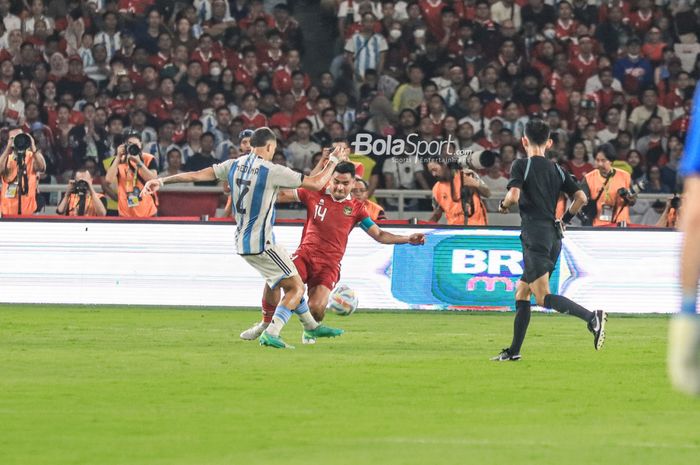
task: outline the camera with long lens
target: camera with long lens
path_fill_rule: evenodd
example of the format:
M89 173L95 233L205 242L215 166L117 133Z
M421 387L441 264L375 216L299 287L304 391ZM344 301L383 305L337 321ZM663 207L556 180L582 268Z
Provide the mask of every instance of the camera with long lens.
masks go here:
M140 156L142 152L141 153L141 148L136 144L132 143L128 143L126 147L126 151L128 155L135 156Z
M87 181L83 180L80 180L76 181L73 188L73 192L77 195L81 196L85 196L88 193L89 189L89 185Z
M644 188L646 184L644 180L640 180L630 186L630 190L623 187L618 189L617 193L621 197L626 201L628 201L634 196L641 192Z
M464 155L459 156L456 161L453 161L448 164L449 168L460 170L471 169L476 171L488 168L494 165L497 156L496 152L488 150L481 151L471 151Z
M31 147L31 137L24 133L20 133L15 136L13 142L13 150L17 158L19 163L22 164L25 158L26 153Z

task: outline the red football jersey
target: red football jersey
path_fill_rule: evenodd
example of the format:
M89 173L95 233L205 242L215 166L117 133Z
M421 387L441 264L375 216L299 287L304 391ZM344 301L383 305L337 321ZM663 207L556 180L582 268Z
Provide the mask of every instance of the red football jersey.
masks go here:
M335 263L340 263L345 252L349 235L355 225L367 219L371 220L370 216L363 204L354 199L349 198L342 201L336 201L328 191L316 192L301 188L295 191L299 201L305 205L307 210L307 218L299 248L312 251L318 256L320 261Z

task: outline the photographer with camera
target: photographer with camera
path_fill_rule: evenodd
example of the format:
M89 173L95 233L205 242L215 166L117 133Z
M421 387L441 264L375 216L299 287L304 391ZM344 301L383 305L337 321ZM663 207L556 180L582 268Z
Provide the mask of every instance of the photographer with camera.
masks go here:
M496 156L493 152L485 151L461 157L455 162L448 162L443 158L434 159L428 162L428 170L438 180L433 187L433 195L434 211L429 221L437 223L445 212L448 225L484 226L488 224L487 212L482 197L487 199L490 195L490 190L474 169L488 168L494 164Z
M93 179L88 170L83 167L75 172L74 179L69 181L65 194L57 207L56 212L59 215L72 216L106 216L106 199L103 195L96 192L92 184Z
M149 180L157 178L157 171L154 156L143 152L139 134L130 134L124 143L117 147L117 154L105 177L107 183L114 187L116 185L119 216L137 218L151 217L157 215L157 208L155 194L141 195L142 188Z
M37 209L37 190L38 174L46 169L45 159L37 149L33 138L19 129L15 129L9 133L9 140L0 158L0 176L2 183L0 194L0 215L32 215Z
M614 147L606 142L595 149L595 165L596 169L586 174L581 188L590 200L583 210L584 215L580 215L583 225L602 226L608 226L617 224L624 225L630 222L630 216L629 207L635 204L637 199L637 191L641 186L632 186L630 174L622 170L613 168L612 164L617 158Z

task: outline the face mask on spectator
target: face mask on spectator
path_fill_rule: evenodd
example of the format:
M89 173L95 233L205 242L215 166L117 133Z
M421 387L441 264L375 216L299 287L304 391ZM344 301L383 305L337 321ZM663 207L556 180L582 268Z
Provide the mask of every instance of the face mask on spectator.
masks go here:
M414 32L414 37L418 39L423 38L425 35L425 30L421 29L416 29Z
M210 70L210 75L213 77L217 77L221 75L221 68L217 67L212 67Z
M400 29L394 29L390 30L389 34L392 39L398 39L401 37L402 33Z
M553 29L547 29L543 31L544 36L549 39L554 39L556 35L556 31Z

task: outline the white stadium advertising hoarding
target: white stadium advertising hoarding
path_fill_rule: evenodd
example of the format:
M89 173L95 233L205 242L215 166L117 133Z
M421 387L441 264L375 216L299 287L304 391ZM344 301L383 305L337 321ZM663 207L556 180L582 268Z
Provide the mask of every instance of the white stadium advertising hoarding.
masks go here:
M234 251L234 225L225 223L30 221L1 221L0 226L1 241L0 301L6 303L27 303L253 307L260 306L263 281ZM352 233L342 265L341 282L357 291L361 308L406 309L463 309L506 310L512 307L514 285L522 271L519 231L510 229L445 229L391 228L392 232L404 234L419 231L428 234L425 246L387 246L376 243L357 227ZM552 277L553 292L561 293L592 309L603 308L610 312L639 313L668 313L677 309L680 296L677 275L680 234L675 232L636 230L574 230L567 233L561 258ZM280 225L275 228L276 239L291 253L299 242L302 227L298 225Z

